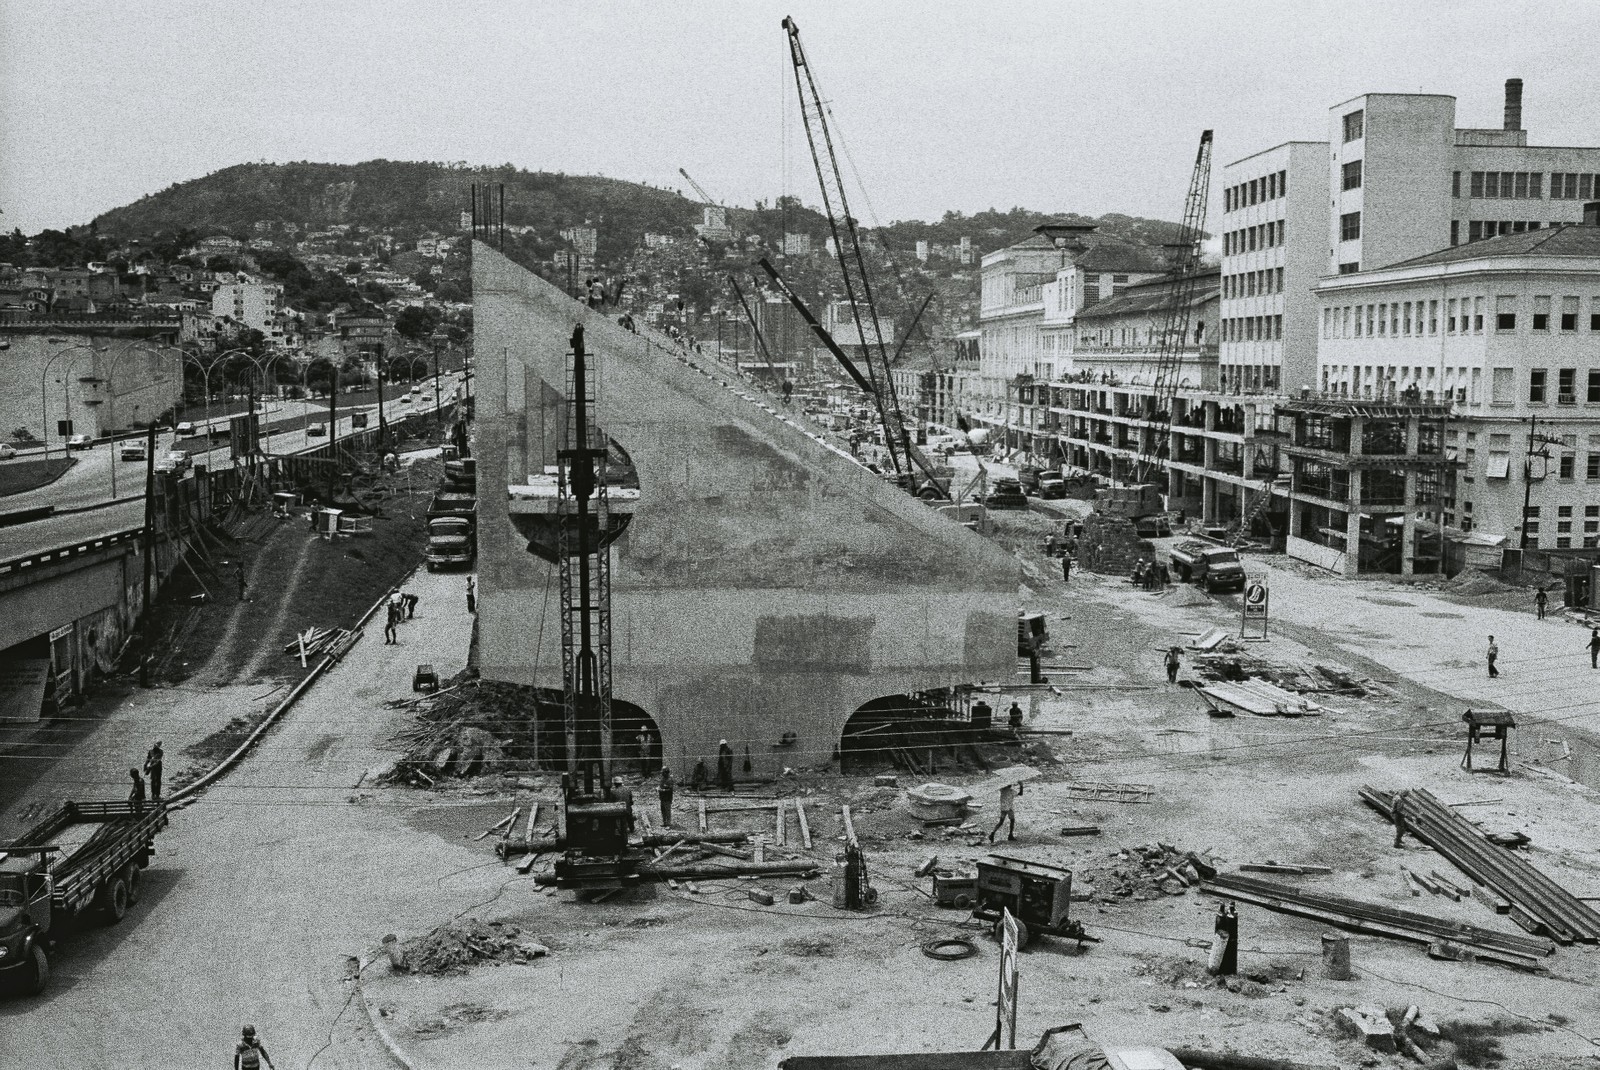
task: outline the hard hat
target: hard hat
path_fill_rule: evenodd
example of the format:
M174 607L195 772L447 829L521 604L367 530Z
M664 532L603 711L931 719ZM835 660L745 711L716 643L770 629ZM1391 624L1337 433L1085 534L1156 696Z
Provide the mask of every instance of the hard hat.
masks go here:
M724 738L719 740L719 745L725 745L729 742Z
M243 1026L242 1034L246 1037L253 1037L256 1033L255 1027L247 1024Z
M619 775L615 775L612 782L614 786L623 786L623 777Z

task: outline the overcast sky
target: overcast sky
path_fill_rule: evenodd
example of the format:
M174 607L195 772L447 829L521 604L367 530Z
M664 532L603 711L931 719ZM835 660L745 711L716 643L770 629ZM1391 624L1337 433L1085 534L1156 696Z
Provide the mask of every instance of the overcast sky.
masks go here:
M29 232L76 223L176 183L243 161L444 160L599 174L680 188L683 166L720 200L746 205L787 192L818 202L799 124L782 16L792 11L870 202L854 206L869 223L1009 207L1178 218L1199 130L1215 127L1218 165L1289 139L1322 139L1329 106L1365 91L1430 92L1458 97L1458 126L1499 126L1504 79L1526 79L1524 123L1534 144L1600 145L1600 57L1592 2L1205 0L1086 2L849 0L778 4L763 0L529 2L385 0L0 0L0 224Z

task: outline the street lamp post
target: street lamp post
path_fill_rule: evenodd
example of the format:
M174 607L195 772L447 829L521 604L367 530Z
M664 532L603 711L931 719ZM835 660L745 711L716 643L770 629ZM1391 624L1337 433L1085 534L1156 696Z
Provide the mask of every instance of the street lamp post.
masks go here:
M146 346L134 345L115 355L106 374L108 411L110 415L110 436L112 449L111 466L111 496L114 500L117 496L117 467L119 460L116 451L116 429L115 406L116 402L115 373L121 362L129 353L137 351L159 356L159 350L177 348L164 344L154 348ZM181 399L181 363L180 365L180 401Z
M44 446L43 459L48 462L49 440L47 405L47 382L50 367L60 358L71 352L79 350L88 350L92 352L106 352L110 347L96 347L91 343L80 343L64 348L51 355L45 360L41 373L41 428ZM70 422L70 396L68 384L64 381L64 399L67 418Z

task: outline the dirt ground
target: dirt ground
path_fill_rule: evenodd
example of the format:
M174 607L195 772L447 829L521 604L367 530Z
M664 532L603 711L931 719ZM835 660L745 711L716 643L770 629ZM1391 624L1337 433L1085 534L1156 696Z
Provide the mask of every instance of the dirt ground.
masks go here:
M1000 711L1016 696L1031 727L1072 733L1039 737L1054 755L1018 802L1018 839L1006 851L1075 870L1075 915L1099 944L1043 939L1022 954L1018 1037L1026 1041L1053 1026L1079 1020L1098 1041L1212 1048L1338 1067L1412 1064L1368 1051L1338 1028L1337 1008L1362 1005L1426 1011L1456 1043L1458 1065L1560 1070L1596 1063L1600 965L1592 948L1560 948L1540 977L1489 964L1433 961L1422 946L1352 935L1353 982L1320 977L1322 924L1242 906L1240 976L1220 984L1203 969L1217 901L1189 889L1173 895L1127 879L1132 849L1155 843L1209 853L1225 871L1245 862L1297 862L1332 867L1332 876L1280 879L1489 928L1521 932L1476 902L1411 897L1399 869L1454 871L1426 846L1391 847L1391 829L1356 796L1360 785L1422 784L1495 830L1523 829L1535 837L1535 864L1579 894L1600 893L1600 854L1592 837L1594 794L1552 772L1489 780L1458 770L1458 733L1435 726L1454 700L1341 649L1315 628L1281 624L1262 656L1289 666L1311 660L1394 682L1392 694L1363 700L1317 696L1329 708L1318 717L1210 717L1194 691L1165 684L1161 651L1213 626L1237 628L1237 600L1138 592L1125 582L1076 574L1068 588L1031 549L1031 522L1020 518L1001 534L1024 560L1032 608L1047 612L1056 650L1046 661L1091 667L1054 677L1059 693L1017 692L989 700ZM554 1066L564 1070L773 1067L787 1055L976 1049L992 1028L998 947L960 911L936 907L914 870L930 856L959 873L984 856L997 802L981 798L969 831L925 828L906 811L904 772L896 789L824 772L769 788L805 799L815 848L799 849L792 815L788 851L827 865L841 841L840 803L849 803L881 899L866 914L833 910L827 880L699 881L697 894L653 885L587 905L508 871L493 903L462 905L477 920L509 922L551 950L536 962L478 966L461 977L374 977L367 989L398 1044L426 1067ZM493 865L488 843L470 837L543 791L548 815L553 789L493 794L483 809L445 811L463 841ZM1079 799L1073 782L1149 785L1148 802L1113 802ZM922 943L954 934L973 938L977 955L950 963L923 956ZM773 831L770 815L717 815L714 827ZM803 882L817 899L791 906L784 893ZM1098 825L1097 837L1063 838L1062 827ZM771 908L748 899L752 886L775 894ZM938 780L962 785L983 777L940 774Z

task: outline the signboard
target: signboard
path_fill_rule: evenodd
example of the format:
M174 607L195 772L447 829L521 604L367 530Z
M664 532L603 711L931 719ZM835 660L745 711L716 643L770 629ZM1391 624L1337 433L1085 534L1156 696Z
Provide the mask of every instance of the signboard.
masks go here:
M1018 935L1017 924L1008 909L1002 908L1002 935L998 990L996 1030L996 1050L1014 1050L1016 1046L1016 1028L1018 975Z
M1269 613L1269 591L1266 577L1248 579L1243 589L1241 601L1242 606L1241 639L1266 639Z
M352 422L352 429L365 429L368 425L368 417L366 413L357 412L352 414L351 418Z

